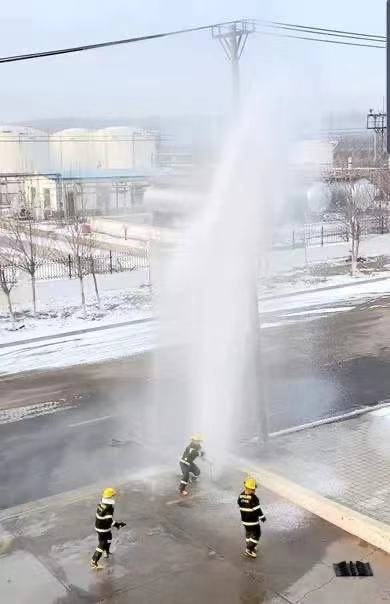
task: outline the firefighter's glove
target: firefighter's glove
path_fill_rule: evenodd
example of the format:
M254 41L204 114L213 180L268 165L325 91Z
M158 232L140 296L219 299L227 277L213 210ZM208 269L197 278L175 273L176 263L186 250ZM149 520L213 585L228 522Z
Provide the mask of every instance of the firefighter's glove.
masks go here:
M261 522L264 522L262 523L266 522L266 518L267 517L263 516L260 518Z
M115 522L114 524L115 528L119 529L118 530L123 527L127 525L126 524L125 522Z

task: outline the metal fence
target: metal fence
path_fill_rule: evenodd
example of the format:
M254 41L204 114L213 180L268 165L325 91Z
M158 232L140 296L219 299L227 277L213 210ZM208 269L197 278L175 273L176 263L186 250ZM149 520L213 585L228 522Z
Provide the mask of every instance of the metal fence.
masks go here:
M94 273L97 274L105 274L116 273L141 269L147 269L149 266L149 256L146 250L133 249L129 252L115 252L109 251L105 254L99 255L92 255L88 257L77 257L70 255L57 258L43 259L38 261L35 276L36 280L50 280L71 278L77 278L80 272L84 276ZM15 267L9 266L4 269L6 279L8 283L15 283L18 276Z
M274 248L298 248L314 246L318 245L323 246L330 243L347 242L351 239L348 225L337 223L325 223L323 224L307 225L293 229L288 232L285 231L281 234L277 234L273 242ZM384 234L390 232L389 218L386 216L368 217L361 222L361 237L371 234Z

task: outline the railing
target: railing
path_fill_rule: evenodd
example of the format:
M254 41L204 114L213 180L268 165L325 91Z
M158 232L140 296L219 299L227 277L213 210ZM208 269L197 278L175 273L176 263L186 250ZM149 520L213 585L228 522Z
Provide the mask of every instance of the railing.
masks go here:
M149 265L149 259L148 252L145 250L134 249L129 252L118 253L110 251L105 254L99 255L83 256L78 258L69 254L56 258L51 258L38 260L35 275L36 280L41 280L70 279L78 277L80 272L83 276L94 273L97 274L105 274L116 273L141 269L147 269ZM13 266L5 267L6 282L13 283L17 280L17 272Z
M330 243L347 242L351 239L348 225L338 223L334 224L330 223L323 223L325 224L307 225L277 233L273 241L273 247L278 248L293 249L318 245L323 246ZM361 237L371 234L384 234L390 232L389 216L372 216L366 218L361 221Z

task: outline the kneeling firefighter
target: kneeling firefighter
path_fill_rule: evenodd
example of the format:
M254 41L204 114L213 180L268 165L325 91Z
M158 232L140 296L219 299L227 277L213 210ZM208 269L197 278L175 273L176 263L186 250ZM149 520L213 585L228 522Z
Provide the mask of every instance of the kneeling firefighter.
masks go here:
M115 497L117 493L114 488L109 487L104 489L101 501L97 507L95 522L95 527L98 537L98 545L92 558L91 563L91 568L96 569L104 568L98 564L98 563L103 553L105 558L109 558L112 539L112 534L111 530L113 527L119 529L127 525L125 522L117 522L113 520L115 501Z
M190 475L192 475L192 481L194 481L200 476L200 468L195 464L195 460L199 457L203 457L205 454L202 448L203 438L199 435L195 435L191 437L191 442L186 448L179 462L182 474L182 478L180 482L179 493L184 496L188 494L187 488L190 480Z
M237 501L240 511L242 523L244 526L246 534L246 549L245 554L252 558L257 558L257 547L261 536L260 521L265 522L266 518L261 508L259 500L255 492L257 485L254 478L248 477L244 482L244 489L239 496Z

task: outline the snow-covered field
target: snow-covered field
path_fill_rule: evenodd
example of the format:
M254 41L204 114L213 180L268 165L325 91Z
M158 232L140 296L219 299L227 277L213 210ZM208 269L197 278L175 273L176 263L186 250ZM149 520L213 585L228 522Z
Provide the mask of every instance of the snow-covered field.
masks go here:
M8 375L28 371L53 369L77 365L95 363L107 360L117 359L142 353L155 347L156 330L153 321L120 327L112 327L106 330L71 336L64 336L44 341L26 344L22 344L0 349L0 375Z
M307 248L307 253L302 249L278 250L264 255L262 259L262 277L259 282L259 291L262 296L284 294L299 290L305 291L318 288L352 284L361 281L385 277L390 277L390 234L383 235L372 235L362 240L359 255L367 260L359 265L360 270L357 276L353 277L350 274L350 267L347 260L350 255L350 243L345 242Z
M4 307L0 307L0 345L9 342L57 334L93 327L99 325L108 325L150 316L150 289L143 286L147 278L146 272L139 270L134 272L99 276L99 284L101 299L101 308L97 307L94 294L92 279L86 279L87 312L85 317L80 306L80 296L78 280L41 281L37 284L38 302L38 310L37 317L32 317L31 308L29 283L24 283L15 293L15 307L18 319L15 331Z
M358 283L355 281L342 287L327 289L320 288L298 292L286 297L265 299L260 302L260 312L272 312L284 310L290 310L303 308L306 309L305 314L307 314L309 308L314 306L340 304L347 301L352 309L357 302L373 299L379 296L390 295L390 274L387 278L377 281L371 280ZM338 312L340 308L336 306Z
M267 255L266 267L268 272L271 274L294 269L294 268L306 266L305 251L302 247L298 249L278 250ZM346 258L350 255L351 242L339 242L322 246L309 247L307 250L307 259L310 264L339 260ZM359 254L364 257L390 256L390 234L382 235L371 235L365 238L361 241Z

